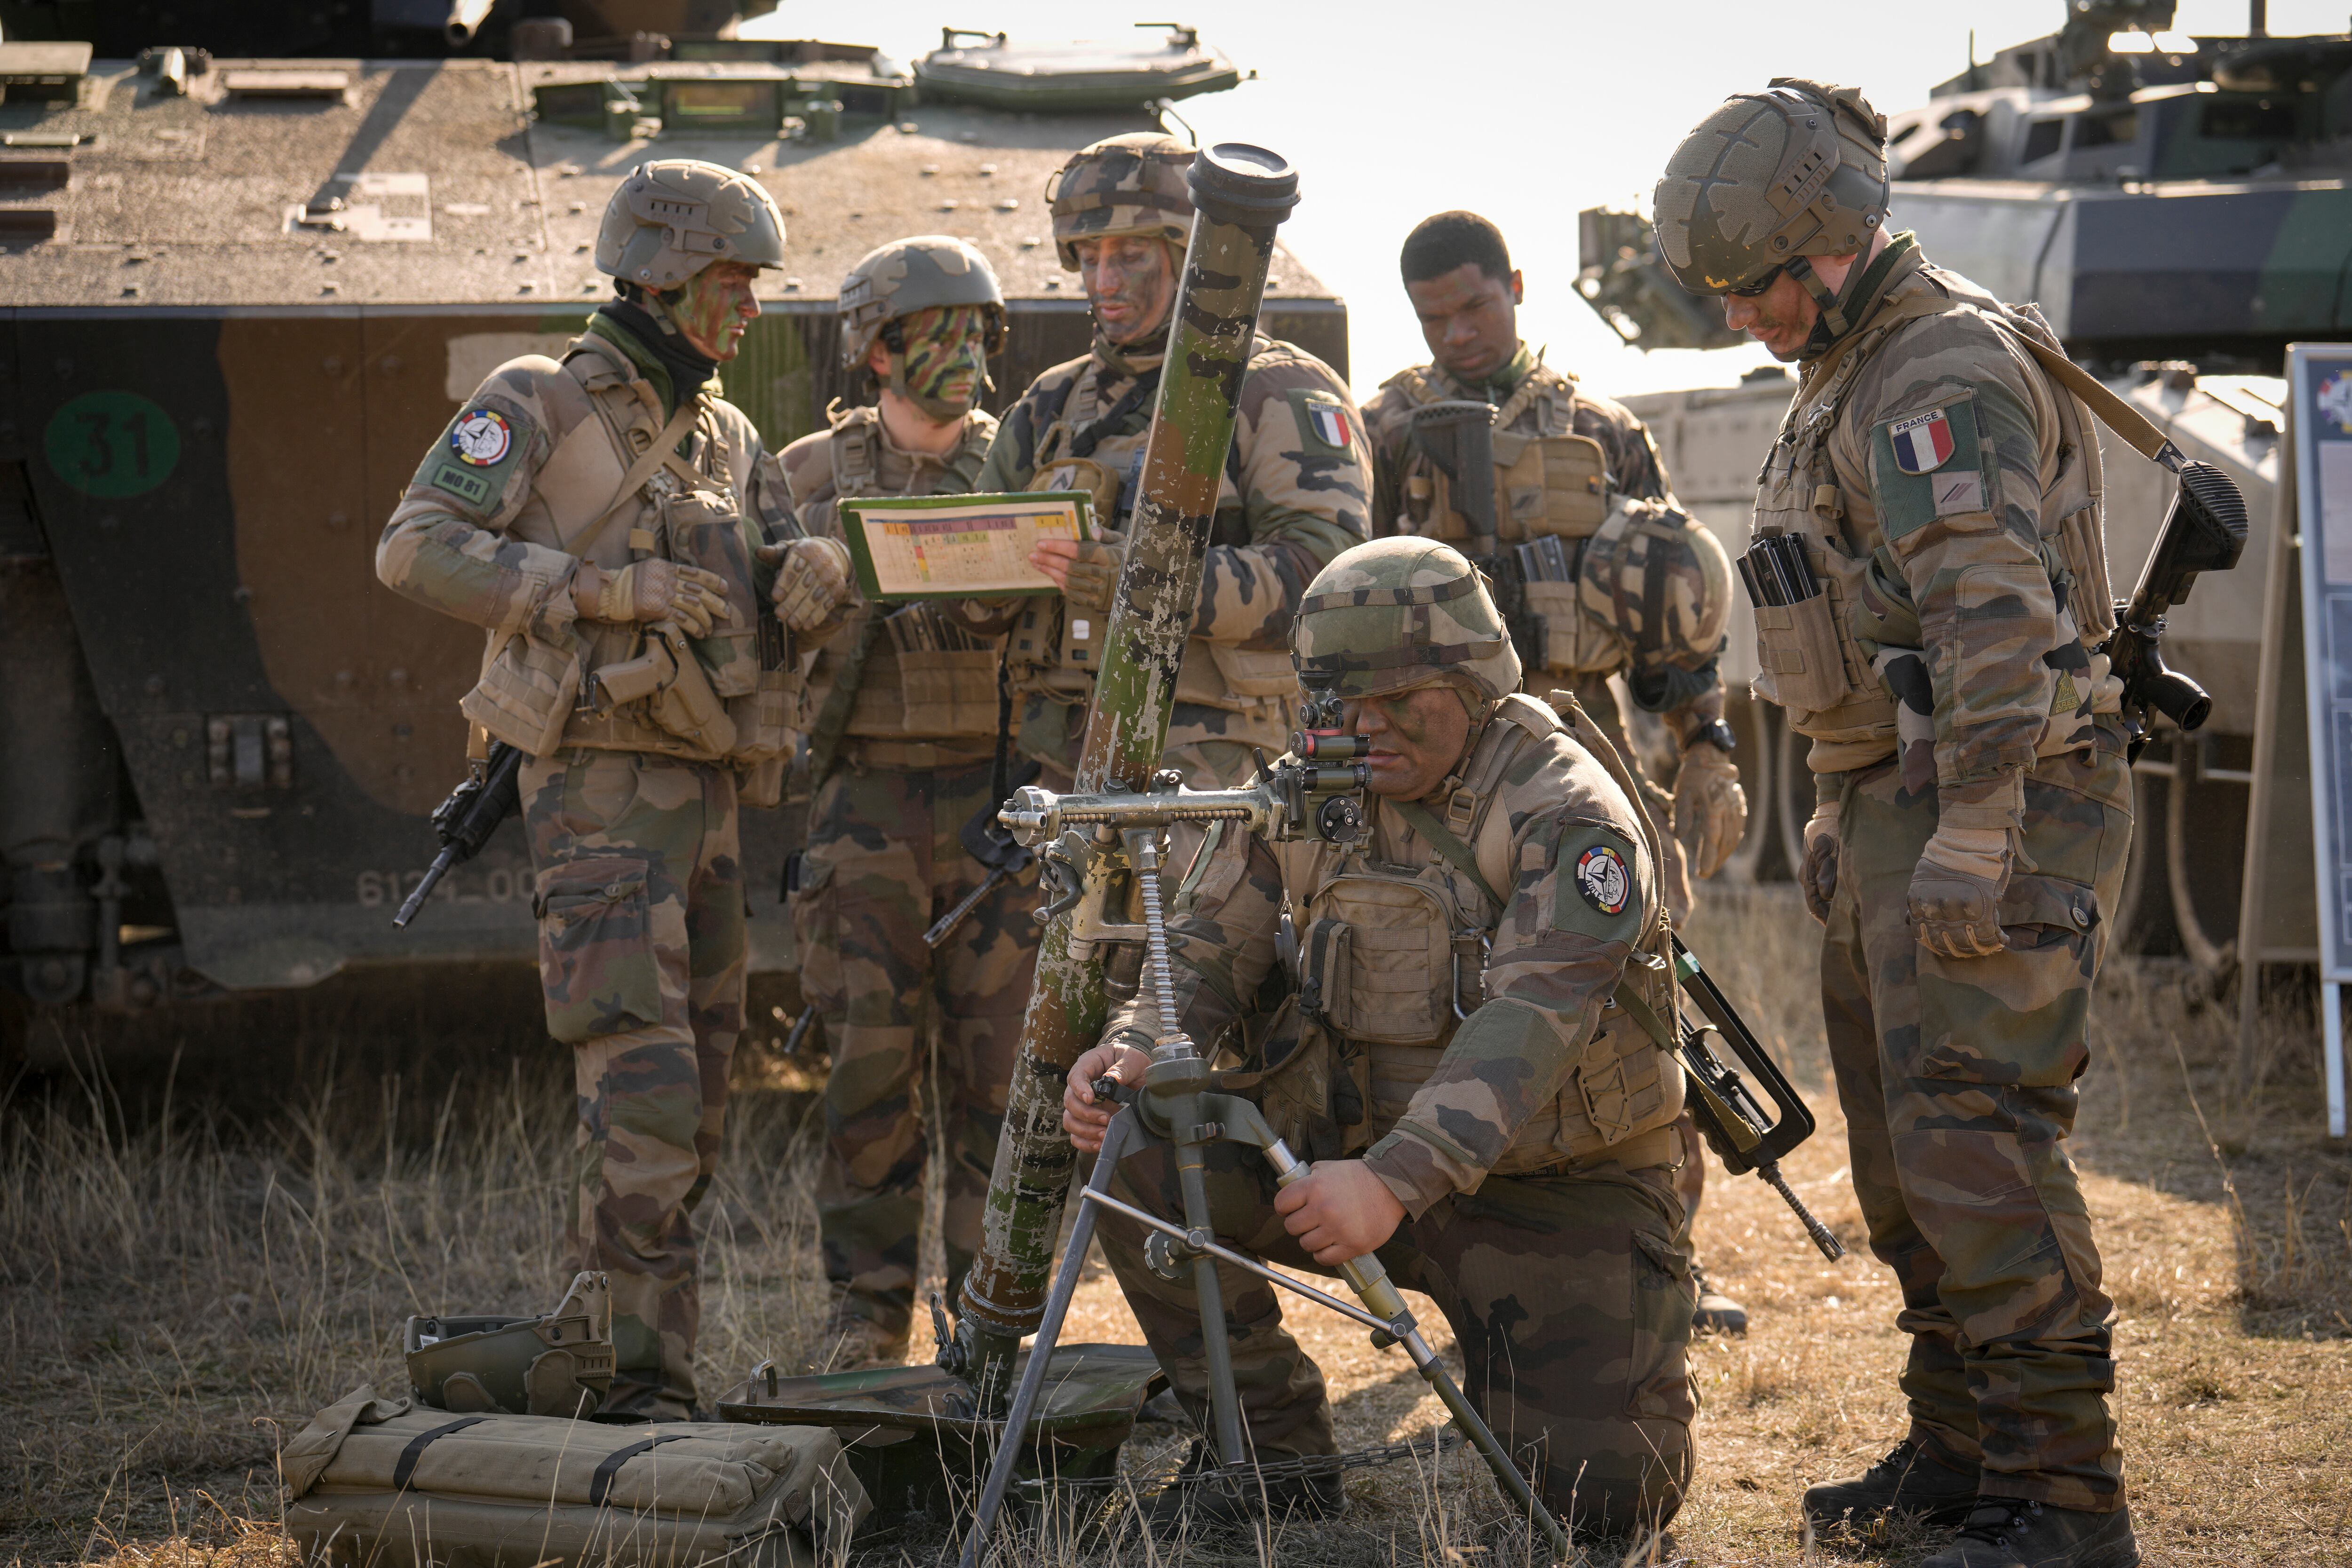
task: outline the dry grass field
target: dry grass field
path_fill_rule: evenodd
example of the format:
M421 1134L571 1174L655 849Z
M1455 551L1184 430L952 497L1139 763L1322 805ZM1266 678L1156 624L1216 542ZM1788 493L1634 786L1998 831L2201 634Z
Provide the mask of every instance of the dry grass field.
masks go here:
M188 1048L98 1069L79 1041L76 1071L18 1075L0 1109L0 1561L217 1568L293 1560L276 1527L275 1447L315 1409L362 1381L401 1386L394 1333L411 1312L542 1310L553 1301L562 1157L569 1137L568 1069L509 990L504 1009L462 1039L422 1000L313 1001L188 1025ZM2118 1406L2141 1541L2151 1564L2347 1564L2352 1548L2352 1154L2324 1138L2311 1021L2284 1012L2272 1028L2257 1091L2234 1086L2230 1019L2189 1006L2161 964L2115 964L2095 1018L2096 1052L2076 1145L2120 1314ZM1864 1256L1825 1265L1769 1190L1716 1175L1697 1232L1714 1277L1751 1308L1749 1336L1698 1346L1700 1476L1670 1541L1639 1546L1633 1562L1911 1563L1930 1546L1801 1542L1794 1501L1807 1481L1863 1466L1901 1432L1891 1278ZM814 1134L808 1068L756 1047L744 1053L721 1181L709 1216L704 1359L714 1385L768 1355L807 1359L819 1301L807 1181ZM1003 1554L1024 1561L1214 1561L1496 1568L1525 1560L1520 1533L1474 1463L1461 1456L1351 1473L1348 1519L1224 1548L1154 1549L1125 1521L1081 1544L1053 1536ZM1798 1190L1852 1244L1860 1238L1809 984L1815 929L1783 889L1721 897L1692 938L1822 1112L1823 1132L1787 1163ZM1437 1408L1402 1359L1333 1317L1293 1314L1331 1378L1345 1447L1374 1445L1432 1428ZM1114 1284L1097 1263L1074 1313L1070 1339L1137 1339ZM915 1532L883 1539L862 1555L876 1565L934 1562L939 1540ZM1129 1458L1145 1469L1181 1452L1179 1435L1147 1427Z

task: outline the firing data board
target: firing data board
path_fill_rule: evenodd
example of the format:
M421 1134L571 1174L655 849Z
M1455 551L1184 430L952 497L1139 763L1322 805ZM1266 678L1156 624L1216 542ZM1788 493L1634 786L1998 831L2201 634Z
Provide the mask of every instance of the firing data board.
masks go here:
M1054 593L1057 586L1030 559L1035 545L1049 538L1073 541L1089 537L1088 498L1084 493L1062 491L1008 494L854 498L839 504L844 533L856 564L861 593L869 601Z
M2303 570L2310 754L2315 765L2313 800L2323 977L2331 982L2352 982L2352 344L2291 345L2287 366L2296 451L2294 476Z

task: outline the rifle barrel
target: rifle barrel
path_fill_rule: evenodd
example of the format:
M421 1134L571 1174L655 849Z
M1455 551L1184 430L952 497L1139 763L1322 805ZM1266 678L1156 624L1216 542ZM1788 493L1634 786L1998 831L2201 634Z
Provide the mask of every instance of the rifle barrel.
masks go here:
M454 842L443 848L417 886L409 895L394 919L394 928L404 929L443 877L457 859L459 845Z

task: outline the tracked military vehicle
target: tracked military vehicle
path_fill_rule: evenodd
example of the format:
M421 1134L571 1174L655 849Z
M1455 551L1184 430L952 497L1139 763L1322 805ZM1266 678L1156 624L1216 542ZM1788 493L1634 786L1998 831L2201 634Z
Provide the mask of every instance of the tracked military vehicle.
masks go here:
M527 959L534 953L528 855L513 823L449 877L409 931L390 923L436 849L427 814L465 770L458 698L477 675L479 635L383 591L372 569L376 535L428 444L488 369L519 353L558 352L611 287L590 265L596 224L614 184L643 159L692 155L752 173L787 214L789 270L763 276L762 313L723 379L772 449L814 428L846 385L835 351L835 286L855 259L888 238L943 231L977 245L1003 279L1011 330L991 370L1000 407L1045 367L1085 351L1090 323L1076 278L1057 267L1043 190L1077 147L1153 122L1140 102L1074 111L930 101L910 71L863 47L667 35L612 0L566 20L485 8L459 58L238 57L198 36L122 37L138 7L0 5L0 844L5 847L6 981L39 1005L134 1008L230 992L306 987L350 967ZM1345 308L1286 251L1276 256L1263 325L1345 370ZM746 816L754 973L789 963L779 869L796 835L789 811ZM325 6L296 46L448 47L440 6ZM726 22L702 0L647 7L661 26ZM266 44L233 5L213 43ZM1198 40L1141 38L1142 69Z
M2209 577L2168 620L2167 651L2212 694L2213 716L2193 737L2168 729L2137 764L2141 822L2126 898L2126 929L2140 944L2185 953L2210 984L2227 980L2240 963L2241 902L2263 914L2242 942L2255 961L2309 962L2317 953L2303 745L2299 610L2290 559L2274 550L2287 431L2280 358L2287 341L2352 339L2352 35L2273 38L2256 23L2247 35L2189 37L2169 32L2170 4L2112 0L2071 7L2063 31L2000 51L1940 85L1927 106L1889 113L1893 227L1916 231L1927 255L2010 299L2037 301L2073 354L2164 429L2189 456L2224 469L2245 495L2252 532L2240 569ZM1744 545L1756 475L1794 386L1787 371L1767 365L1738 386L1625 398L1653 426L1681 497L1736 550ZM1619 333L1639 346L1718 347L1736 341L1714 304L1679 293L1634 214L1583 214L1580 290ZM1812 800L1801 746L1769 706L1745 700L1755 643L1742 600L1724 664L1752 808L1748 838L1728 875L1788 876ZM2109 440L2107 530L2116 589L2126 591L2156 539L2172 479ZM2279 789L2252 840L2248 829L2258 734L2279 737L2263 771ZM2248 900L2241 883L2250 866L2271 880Z

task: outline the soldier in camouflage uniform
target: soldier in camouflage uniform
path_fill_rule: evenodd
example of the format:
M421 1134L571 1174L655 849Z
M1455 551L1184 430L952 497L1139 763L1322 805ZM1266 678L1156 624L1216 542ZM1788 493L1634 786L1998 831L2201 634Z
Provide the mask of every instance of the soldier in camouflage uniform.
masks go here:
M2074 1167L2063 1150L2086 1063L2085 1017L2132 831L2116 682L2095 648L2112 630L2096 432L2082 404L2035 361L2027 340L2057 346L2042 319L1928 263L1911 236L1885 235L1885 122L1855 90L1784 78L1718 108L1681 145L1655 193L1659 249L1687 288L1726 297L1726 320L1801 368L1799 387L1761 480L1750 558L1799 539L1819 591L1758 611L1761 696L1780 703L1811 747L1819 806L1806 831L1805 895L1827 927L1822 963L1826 1022L1869 1239L1903 1288L1910 1432L1877 1468L1807 1492L1811 1518L1867 1529L1899 1510L1964 1526L1932 1568L2122 1568L2136 1562L2113 1415L2113 1315Z
M773 526L789 525L782 472L748 418L719 396L715 372L758 309L751 281L783 260L782 215L756 182L714 164L667 159L638 166L616 191L603 222L595 260L620 286L560 361L528 355L495 370L429 451L390 521L376 553L379 577L405 596L488 630L482 677L461 705L478 733L525 751L520 794L535 870L541 968L550 1032L573 1048L581 1119L563 1270L608 1273L618 1367L606 1410L684 1418L698 1402L692 1359L699 1313L692 1214L713 1176L744 992L745 908L737 849L739 804L774 804L802 706L787 627L767 608L782 548L768 544Z
M1090 355L1045 371L1008 412L976 486L980 490L1087 489L1103 539L1041 544L1035 562L1065 588L1063 597L1022 600L1003 610L1012 672L1023 700L1021 747L1045 763L1074 768L1122 553L1118 538L1133 507L1192 209L1185 175L1195 150L1168 136L1139 132L1102 141L1075 155L1047 188L1062 267L1080 273L1097 319ZM1292 678L1286 642L1303 586L1333 554L1367 537L1370 476L1360 418L1341 378L1299 348L1259 336L1252 345L1191 643L1181 668L1165 758L1197 787L1237 781L1252 771L1251 747L1285 748Z
M1667 899L1678 922L1690 914L1693 880L1711 877L1743 839L1747 814L1717 666L1730 605L1730 567L1712 532L1672 506L1671 486L1647 427L1624 406L1583 390L1573 376L1547 365L1518 336L1515 318L1525 287L1498 228L1482 215L1458 210L1427 217L1408 235L1400 256L1403 282L1434 361L1393 375L1363 410L1375 470L1374 533L1441 538L1464 547L1470 530L1450 502L1450 482L1412 438L1413 411L1444 400L1494 403L1496 542L1501 550L1545 533L1561 539L1571 580L1532 582L1520 589L1534 633L1519 649L1549 683L1570 689L1640 778L1649 806L1667 813L1675 841L1665 845ZM1671 794L1647 779L1625 733L1609 676L1622 674L1636 706L1661 717L1679 753ZM1744 1333L1748 1317L1741 1303L1714 1289L1697 1265L1699 1330ZM1682 1196L1694 1220L1704 1192L1705 1156L1694 1124L1685 1116Z
M1322 1271L1374 1249L1398 1283L1437 1301L1464 1349L1466 1392L1507 1446L1536 1449L1543 1500L1580 1535L1609 1538L1670 1521L1691 1473L1693 1399L1685 1368L1694 1298L1674 1176L1684 1079L1670 1057L1617 999L1631 960L1667 940L1655 837L1622 761L1566 692L1555 709L1517 692L1521 670L1496 608L1466 559L1438 541L1389 538L1343 552L1310 583L1294 636L1301 679L1347 697L1352 729L1371 738L1369 828L1357 845L1280 844L1215 830L1181 875L1169 918L1178 1026L1203 1043L1220 1040L1272 976L1286 1000L1247 1077L1276 1130L1318 1162L1312 1176L1277 1192L1255 1150L1223 1142L1207 1146L1216 1232L1275 1263ZM1263 1458L1332 1453L1335 1440L1321 1374L1283 1327L1276 1292L1237 1270L1223 1274L1236 1387L1255 1451ZM1147 1268L1137 1228L1106 1218L1100 1237L1129 1299L1187 1409L1206 1426L1205 1361L1193 1292ZM1064 1124L1080 1147L1097 1147L1108 1115L1088 1085L1106 1071L1139 1082L1158 1003L1147 995L1068 1073ZM1128 1160L1112 1190L1163 1216L1183 1212L1165 1148ZM1268 1481L1267 1501L1317 1513L1343 1506L1337 1476ZM1203 1490L1192 1506L1221 1519L1254 1511L1259 1500ZM1644 1007L1672 1016L1669 997L1640 978ZM1297 933L1296 967L1279 948L1286 908Z
M871 372L879 391L875 404L830 411L829 428L794 441L781 456L802 530L836 550L828 619L845 619L819 654L812 680L809 841L792 866L789 899L804 996L822 1011L833 1058L824 1096L828 1147L817 1190L821 1243L835 1304L820 1354L837 1368L902 1359L911 1321L928 1142L919 1103L936 1093L946 1147L945 1252L951 1296L974 1250L1037 943L1023 885L1007 882L975 906L935 953L924 941L926 927L976 890L989 874L959 840L966 824L1009 792L998 771L1000 636L971 634L952 608L854 604L836 502L845 497L970 492L998 424L976 402L988 387L986 354L1001 346L1005 323L998 280L977 250L950 236L920 236L881 246L853 267L839 294L844 365Z

